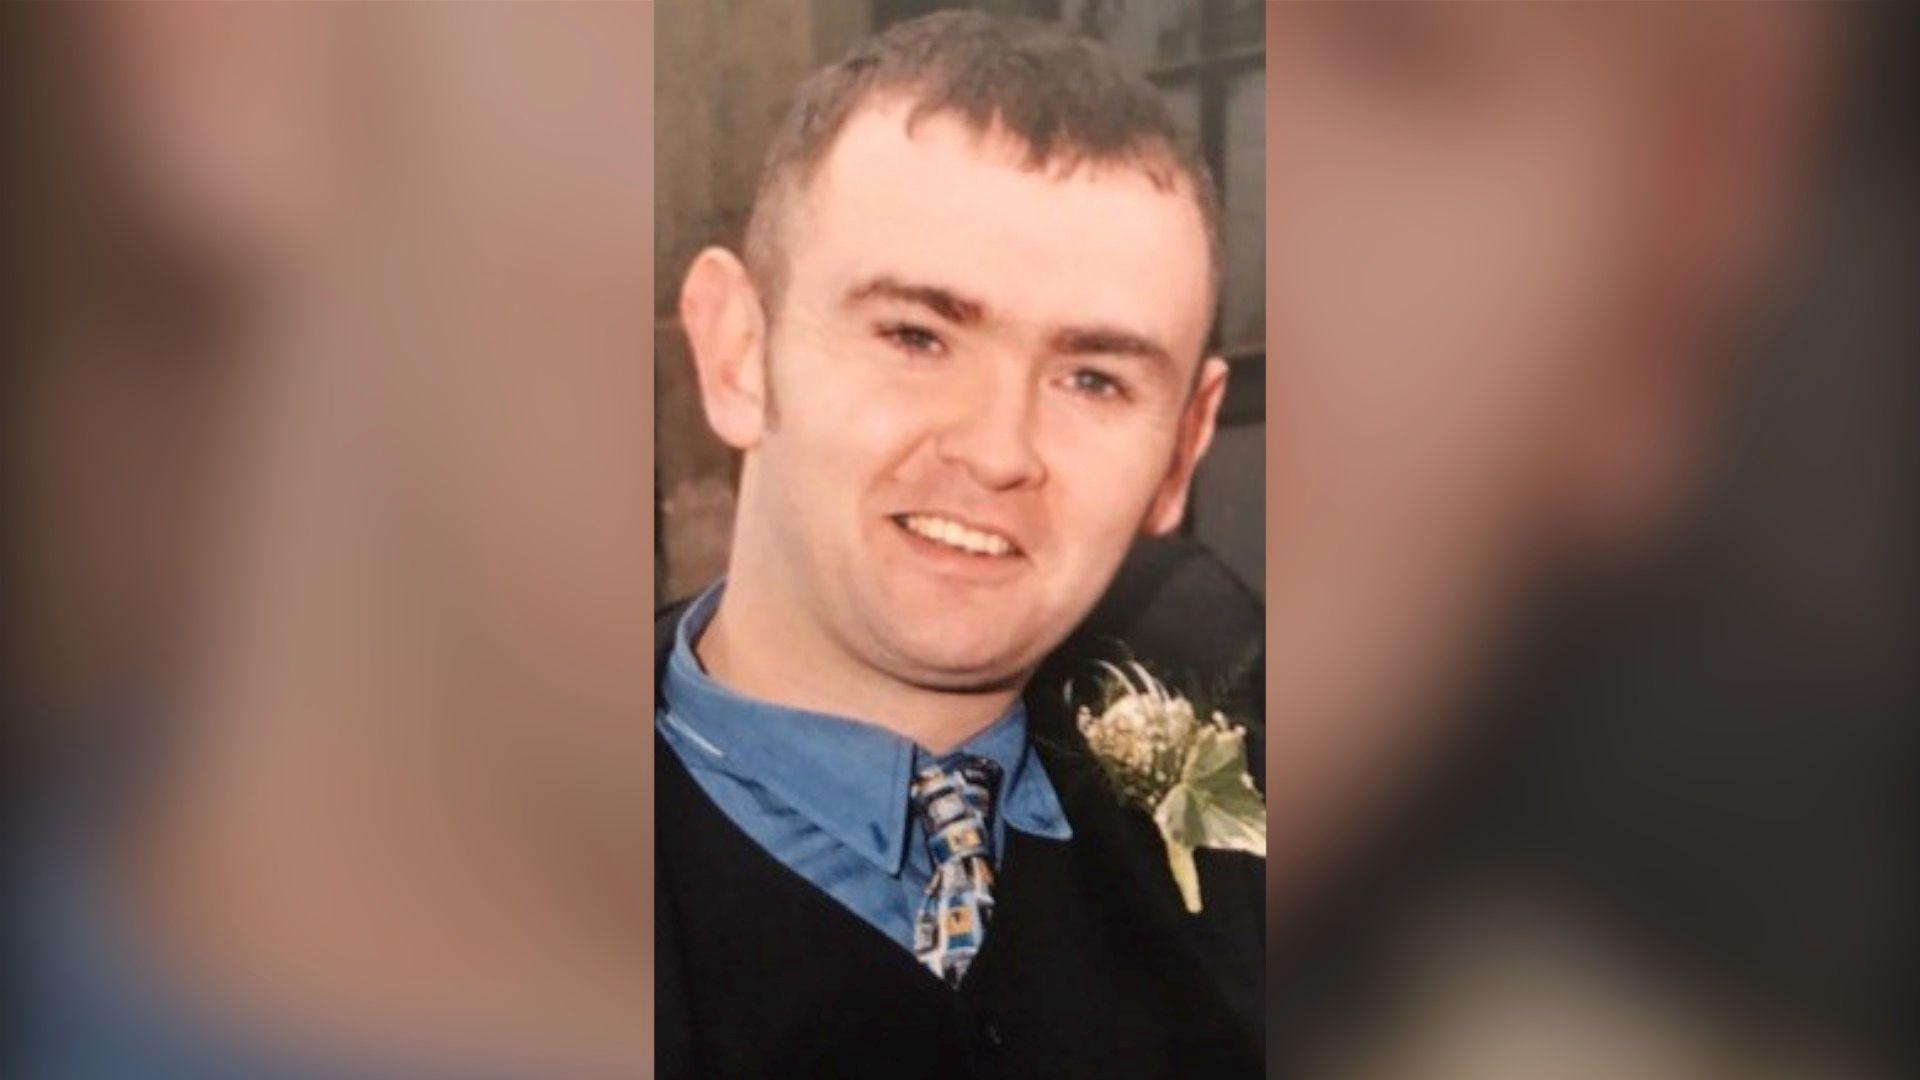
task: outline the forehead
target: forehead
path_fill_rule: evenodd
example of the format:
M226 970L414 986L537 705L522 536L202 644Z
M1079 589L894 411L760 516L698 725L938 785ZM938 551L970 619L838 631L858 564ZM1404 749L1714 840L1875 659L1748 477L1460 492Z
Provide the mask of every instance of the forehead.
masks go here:
M983 300L991 312L1007 321L1040 325L1102 321L1158 337L1177 355L1197 357L1208 326L1208 248L1201 213L1183 180L1162 188L1142 167L1082 164L1069 172L1025 165L1026 146L1000 131L977 132L959 118L933 113L907 127L908 102L886 98L856 111L795 202L788 238L794 289L836 296L850 284L880 274L941 285Z

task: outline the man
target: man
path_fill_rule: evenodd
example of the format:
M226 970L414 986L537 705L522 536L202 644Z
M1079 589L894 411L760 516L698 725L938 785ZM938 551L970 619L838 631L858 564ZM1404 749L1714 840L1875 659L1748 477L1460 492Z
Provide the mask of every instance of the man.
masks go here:
M742 257L710 247L689 268L681 299L708 423L743 458L728 574L657 625L658 1063L663 1075L1252 1075L1261 1071L1261 863L1251 856L1200 852L1202 911L1188 914L1149 816L1122 805L1071 724L1064 681L1094 672L1058 650L1103 594L1135 538L1175 529L1222 397L1226 364L1203 355L1218 286L1218 216L1207 176L1153 92L1095 46L1034 23L947 12L895 27L808 81L770 149Z

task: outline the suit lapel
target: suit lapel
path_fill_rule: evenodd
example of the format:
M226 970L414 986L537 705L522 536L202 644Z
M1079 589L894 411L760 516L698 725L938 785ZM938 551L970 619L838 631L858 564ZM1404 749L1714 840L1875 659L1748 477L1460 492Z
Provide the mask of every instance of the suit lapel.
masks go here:
M654 910L655 954L655 1062L660 1077L681 1077L697 1075L684 968L681 960L677 916L671 890L667 887L665 862L656 864ZM670 652L684 602L667 608L656 621L654 668L657 710L661 707L665 665ZM661 768L671 765L660 758L672 753L657 736L648 742L654 748L655 804L658 809ZM655 841L656 861L667 846ZM655 813L656 830L660 823Z
M1040 677L1027 697L1033 738L1074 830L1073 843L1089 847L1100 865L1115 874L1115 902L1131 906L1130 915L1144 931L1171 942L1170 954L1183 969L1184 981L1205 988L1221 1011L1256 1044L1264 1044L1264 862L1251 856L1203 851L1198 854L1205 905L1201 914L1187 913L1169 868L1161 834L1146 812L1119 801L1051 681Z

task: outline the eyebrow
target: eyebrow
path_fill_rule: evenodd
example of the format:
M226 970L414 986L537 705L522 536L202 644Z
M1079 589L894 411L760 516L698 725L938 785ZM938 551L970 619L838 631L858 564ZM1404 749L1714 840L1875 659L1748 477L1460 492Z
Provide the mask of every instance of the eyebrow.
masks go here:
M905 282L889 275L881 275L857 284L847 291L845 302L849 305L876 298L894 300L921 305L953 323L964 325L974 325L985 321L986 305L981 301L963 296L945 287Z
M1067 356L1108 356L1138 358L1171 372L1178 366L1167 348L1153 339L1138 333L1109 325L1064 326L1053 330L1047 335L1047 348L1053 354ZM979 325L987 320L987 308L984 302L962 295L942 286L904 281L891 275L878 275L855 285L847 291L844 302L850 306L871 299L887 299L920 305L958 325Z
M1062 327L1049 334L1048 349L1055 354L1071 356L1098 355L1139 358L1170 371L1176 367L1170 352L1158 342L1134 332L1108 326Z

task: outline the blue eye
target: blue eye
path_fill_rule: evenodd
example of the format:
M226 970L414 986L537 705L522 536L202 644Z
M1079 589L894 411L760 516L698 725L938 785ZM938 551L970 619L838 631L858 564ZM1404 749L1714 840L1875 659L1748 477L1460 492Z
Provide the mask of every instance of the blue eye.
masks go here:
M1075 371L1069 376L1069 386L1077 393L1100 399L1121 399L1126 396L1125 388L1119 381L1104 373L1096 370L1083 368Z
M944 343L936 333L924 327L907 323L884 324L877 329L878 335L907 353L919 355L936 355L944 349Z

